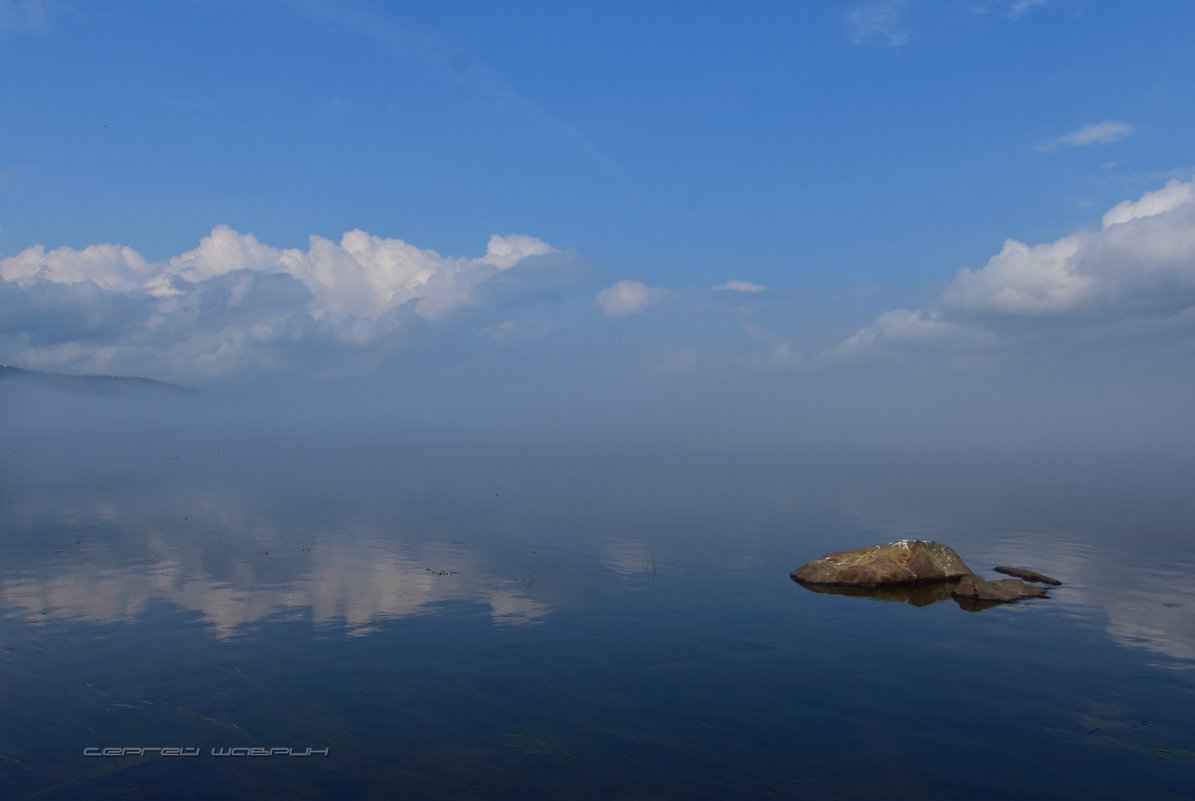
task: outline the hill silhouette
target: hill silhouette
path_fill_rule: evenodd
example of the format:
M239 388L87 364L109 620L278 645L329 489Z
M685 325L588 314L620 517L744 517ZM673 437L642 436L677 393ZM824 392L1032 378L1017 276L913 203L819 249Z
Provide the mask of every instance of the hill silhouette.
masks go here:
M192 397L204 394L198 390L148 378L104 375L75 375L36 371L0 364L0 392L9 387L47 388L70 394L119 398L136 398L173 396L182 397Z

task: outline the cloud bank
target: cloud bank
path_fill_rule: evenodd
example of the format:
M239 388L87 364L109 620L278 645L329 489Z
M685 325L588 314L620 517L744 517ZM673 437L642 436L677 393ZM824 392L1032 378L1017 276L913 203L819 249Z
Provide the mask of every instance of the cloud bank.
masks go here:
M481 359L473 366L492 376L514 369L547 381L555 371L581 382L604 364L611 370L643 369L672 375L729 374L745 366L808 369L883 355L943 354L966 359L999 352L1023 355L1045 346L1072 346L1072 354L1099 342L1117 347L1145 341L1156 356L1167 346L1195 349L1195 179L1174 181L1109 208L1096 226L1042 243L1009 240L979 267L962 267L929 302L893 308L868 306L847 330L798 295L735 279L700 290L652 286L640 280L620 280L595 294L577 285L563 293L577 257L530 235L492 236L479 257L449 256L396 239L351 230L336 241L312 235L306 248L279 248L219 225L192 250L155 262L124 245L104 243L76 249L33 246L0 261L0 361L34 369L143 375L191 383L286 373L307 377L379 372L397 350L426 364L448 364L460 375L469 374L458 357ZM598 312L613 321L638 315L667 300L674 312L626 337L580 327L600 324ZM453 334L469 351L446 351L427 337ZM782 331L802 329L804 341Z
M344 234L338 242L312 235L307 249L277 248L225 226L218 226L193 249L162 262L150 262L129 246L99 243L79 249L33 246L0 261L0 346L6 359L31 367L98 372L136 364L138 372L202 376L279 367L286 352L314 352L373 345L400 329L421 323L436 323L454 312L525 292L543 275L531 266L560 267L547 257L562 254L540 239L525 235L492 236L482 257L450 257L397 239L378 237L356 229Z

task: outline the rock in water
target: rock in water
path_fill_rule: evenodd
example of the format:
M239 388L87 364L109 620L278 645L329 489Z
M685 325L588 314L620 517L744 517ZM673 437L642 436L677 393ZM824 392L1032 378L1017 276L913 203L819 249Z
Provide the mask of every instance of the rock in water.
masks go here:
M986 602L1003 603L1031 597L1047 597L1047 592L1044 588L1036 587L1014 578L990 581L974 576L968 576L960 580L951 593L955 598Z
M1012 576L1029 581L1058 586L1063 583L1058 580L1040 573L1029 568L999 565L993 568L996 572Z
M936 582L970 576L972 572L952 548L935 542L918 540L902 540L864 548L827 554L792 571L791 577L801 584L838 585L869 587Z

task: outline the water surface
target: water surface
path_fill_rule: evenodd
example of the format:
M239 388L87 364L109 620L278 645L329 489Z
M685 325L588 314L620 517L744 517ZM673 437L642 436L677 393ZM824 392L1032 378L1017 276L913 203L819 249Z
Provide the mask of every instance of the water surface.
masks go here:
M33 435L13 439L0 458L0 795L7 799L179 798L464 799L912 798L1038 796L1061 798L1190 798L1195 765L1195 554L1190 466L1123 461L733 454L606 448L466 446L243 436L161 437L48 444ZM788 580L791 568L826 551L906 537L945 540L979 571L998 563L1027 564L1066 582L1047 599L971 613L949 600L926 605L808 592ZM200 757L84 757L84 748L193 745ZM214 757L209 749L240 746L330 749L327 756Z

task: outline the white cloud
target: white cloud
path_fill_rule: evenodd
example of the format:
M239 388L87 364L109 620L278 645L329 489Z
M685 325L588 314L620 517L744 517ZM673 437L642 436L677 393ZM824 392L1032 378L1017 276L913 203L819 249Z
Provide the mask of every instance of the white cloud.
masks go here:
M0 259L0 279L27 284L35 281L68 284L90 281L104 290L126 291L142 287L153 268L132 248L110 244L97 244L77 250L66 247L48 251L41 245L30 247L11 257Z
M1149 314L1195 303L1195 182L1173 181L1157 191L1147 193L1138 200L1121 202L1104 215L1100 231L1076 233L1049 243L1030 246L1012 239L979 270L962 269L942 294L947 307L974 314L1054 316L1097 313L1113 317Z
M643 313L649 305L659 301L668 294L668 290L649 287L640 281L623 280L601 291L596 300L597 305L608 316L613 317L628 316Z
M417 314L430 319L468 303L473 286L529 257L551 253L553 248L537 238L519 235L490 237L485 256L474 259L445 257L432 250L418 248L399 239L375 237L357 229L344 234L339 243L317 236L310 236L308 250L277 249L259 242L252 234L241 234L225 226L217 226L195 249L170 260L164 273L191 281L200 281L240 269L290 274L299 280L315 295L324 314L375 318L407 303L413 303Z
M0 0L0 34L12 31L38 30L43 28L48 24L50 13L49 4L44 0Z
M963 268L945 290L942 298L948 306L975 313L1020 314L1050 314L1071 309L1098 289L1095 278L1077 272L1076 255L1090 235L1077 233L1054 242L1030 246L1015 240L1007 240L1001 251L990 259L985 266L977 270Z
M902 46L909 40L911 33L905 21L905 14L910 4L909 0L876 0L858 6L851 10L847 17L851 41L856 44L868 44L877 41L894 48Z
M1042 7L1046 5L1047 0L1013 0L1009 10L1009 16L1015 20L1019 19L1034 10Z
M492 235L489 240L486 253L481 261L495 266L501 269L508 269L528 257L544 255L553 251L550 245L535 237L520 235L514 235L504 236Z
M1161 189L1146 193L1137 201L1123 201L1112 208L1102 217L1102 225L1105 229L1113 225L1169 212L1195 199L1195 182L1182 182L1176 179L1170 181Z
M960 325L940 319L932 313L897 309L882 314L870 325L859 329L855 334L834 346L828 355L838 358L850 358L870 351L956 344L970 336Z
M871 349L938 340L966 343L990 327L1025 330L1029 320L1052 320L1057 325L1118 327L1126 331L1143 323L1188 319L1195 304L1195 181L1172 181L1160 189L1112 207L1103 217L1100 230L1078 232L1050 242L1031 245L1011 239L979 269L964 268L946 285L936 305L925 311L893 310L831 349L834 355L849 356Z
M1109 144L1122 140L1134 132L1134 127L1127 122L1119 120L1109 120L1086 125L1038 144L1037 149L1046 152L1054 151L1062 147L1087 146L1098 144Z
M154 364L132 365L139 371L155 370L171 375L209 375L279 367L288 350L325 345L355 346L374 343L410 319L439 320L454 310L486 304L491 293L518 291L510 276L521 263L556 252L544 241L524 235L491 236L485 254L477 258L451 257L397 239L378 237L354 229L337 242L311 235L307 250L277 248L225 226L218 226L193 249L162 262L150 263L130 247L103 243L79 249L33 246L0 261L0 304L6 321L0 327L0 358L43 368L97 369L101 353L108 364L137 352Z
M711 288L715 291L730 291L742 293L757 293L765 291L766 287L755 283L735 279L731 279L721 284L716 285Z

